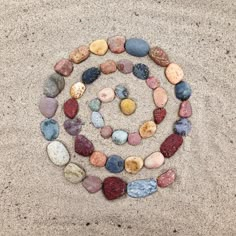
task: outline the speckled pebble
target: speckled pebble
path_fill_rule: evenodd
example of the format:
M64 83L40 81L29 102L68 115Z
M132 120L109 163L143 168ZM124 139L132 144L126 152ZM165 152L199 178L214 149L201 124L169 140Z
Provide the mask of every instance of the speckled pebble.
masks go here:
M90 157L90 163L94 166L100 167L104 167L106 163L107 158L105 154L99 151L94 151Z
M91 110L92 111L96 111L96 112L100 110L101 106L101 101L97 98L93 99L89 102L89 105L88 105Z
M160 87L158 88L156 88L153 93L153 97L155 105L160 108L163 108L166 104L168 100L168 96L166 90L164 88Z
M178 99L182 101L187 100L191 95L192 91L190 86L187 82L183 81L181 81L181 82L175 85L175 94Z
M115 97L115 93L113 89L111 88L106 88L102 89L100 92L99 90L98 97L101 102L107 103L113 101Z
M120 60L117 62L117 68L120 72L124 74L128 74L132 72L133 70L133 64L130 60L124 59Z
M125 48L127 53L133 56L139 57L143 57L147 55L149 51L150 48L148 44L145 40L138 38L130 38L132 39L128 39L125 44Z
M70 90L70 94L72 98L78 99L83 96L84 92L85 92L86 88L84 84L80 82L78 82L72 85Z
M81 131L83 123L82 123L81 119L77 118L73 118L75 119L68 119L64 121L64 128L68 134L73 135L71 136L75 136L78 135Z
M123 99L127 98L129 94L128 89L124 86L120 84L121 85L117 85L115 88L115 93L118 98Z
M114 37L109 37L107 41L108 41L108 46L111 52L113 53L117 53L117 54L121 53L125 51L125 44L126 38L123 36L112 36Z
M94 149L94 147L93 143L89 140L83 135L77 135L75 139L75 152L79 154L80 155L85 156L89 156L93 153Z
M91 117L91 121L95 128L102 128L105 124L103 117L101 114L102 113L96 112L92 112Z
M138 79L145 80L149 77L149 70L148 66L144 65L146 64L139 63L137 64L135 64L133 68L133 72L134 76L136 76Z
M63 76L67 77L68 76L72 73L73 69L73 64L70 60L66 59L62 59L56 63L54 67L54 69L57 73L62 75Z
M99 177L90 175L89 175L83 180L82 184L85 189L90 193L95 193L99 191L102 187L102 181Z
M149 169L152 169L160 167L162 164L163 166L164 161L164 157L162 153L160 152L155 152L151 154L146 158L144 164L145 162L145 167Z
M191 129L192 126L190 121L186 118L183 118L179 119L179 120L175 122L174 127L174 131L177 135L178 134L182 136L186 136L190 133Z
M189 118L192 114L192 110L191 103L188 101L185 101L181 102L179 110L179 116L183 118Z
M152 47L149 52L149 55L152 60L158 65L164 67L168 66L170 63L168 56L164 51L164 50L159 47L155 46L157 47Z
M44 119L46 120L42 121L40 125L41 131L43 135L46 140L51 141L55 139L59 136L59 126L57 122L58 121L56 121L52 119Z
M163 188L168 186L174 182L176 178L176 174L175 170L171 169L169 169L169 170L160 175L157 179L157 183L159 187L163 187Z
M89 48L86 46L82 45L75 49L70 53L69 58L73 63L78 64L85 60L89 57L90 53Z
M105 167L106 167L106 169L112 173L119 173L123 171L124 169L124 161L120 156L116 155L112 155L108 157Z
M106 126L102 127L100 131L100 135L105 139L107 139L111 137L113 132L113 130L111 126Z
M131 156L125 159L125 169L128 173L135 174L137 173L142 169L143 165L143 159L141 157Z
M86 174L84 170L79 166L75 163L72 163L72 162L68 164L64 169L64 175L66 179L67 180L72 183L75 184L79 183L80 182L85 178Z
M100 64L100 68L102 73L104 74L108 74L113 73L117 70L116 63L116 62L112 60L108 60L104 62L105 63Z
M156 124L152 121L148 121L146 122L140 126L139 131L141 137L144 138L148 138L154 135L157 129L157 128Z
M73 98L72 98L70 99L69 99L65 102L63 107L64 111L64 113L68 118L72 119L77 115L79 108L79 106L77 100Z
M147 84L149 88L154 89L155 89L160 86L160 80L155 77L152 76L152 77L147 78L146 83Z
M99 39L94 41L90 44L89 48L90 52L91 52L96 55L102 56L105 55L108 49L108 46L106 40L102 39Z
M160 124L164 119L166 115L166 111L165 108L157 108L153 111L153 115L154 121L156 124Z
M115 130L112 135L112 140L115 144L120 145L121 145L127 142L128 134L126 131L122 130Z
M136 105L135 101L134 101L131 99L127 99L129 98L121 100L120 105L120 109L123 114L127 115L127 116L132 114L134 113L136 109Z
M129 133L128 138L128 143L133 146L136 146L140 144L142 140L142 139L139 133L137 132L132 132L134 133Z
M184 74L182 68L178 65L174 63L170 63L172 64L169 64L165 71L166 77L170 83L174 84L174 85L180 82L183 78Z
M82 82L85 84L90 84L94 82L94 81L98 79L101 74L101 73L100 69L95 67L92 67L88 69L83 72L82 77Z
M57 110L58 106L58 102L55 98L43 97L40 100L39 105L39 109L41 113L41 114L47 118L52 118L55 114Z

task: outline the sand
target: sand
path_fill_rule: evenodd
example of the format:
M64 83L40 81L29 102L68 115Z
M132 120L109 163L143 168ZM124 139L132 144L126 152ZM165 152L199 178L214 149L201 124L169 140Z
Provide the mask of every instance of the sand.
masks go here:
M235 15L236 6L233 0L150 1L131 0L123 1L77 1L65 1L2 0L0 6L0 70L1 75L0 86L1 90L0 97L1 110L0 115L1 128L0 137L0 235L79 235L84 236L91 235L156 235L165 236L170 235L193 236L198 235L231 236L236 235L236 172L235 123L236 115L235 102L236 98L235 65L236 51L235 30L236 26ZM72 185L63 178L62 169L56 167L47 159L46 148L47 143L39 132L39 123L44 119L38 110L38 102L42 92L42 85L49 74L53 72L53 66L57 60L68 55L73 48L99 38L105 38L117 34L124 35L128 38L135 36L144 38L153 46L158 45L165 49L172 60L181 65L184 71L186 80L191 84L193 91L191 101L194 113L191 119L193 126L191 134L185 138L183 146L174 157L166 161L165 165L156 170L143 170L134 176L124 173L118 175L129 181L133 179L155 177L170 167L176 168L178 175L177 181L172 186L144 199L134 199L127 197L112 202L106 201L101 192L94 195L88 194L81 185ZM160 78L163 86L169 92L169 101L166 107L168 114L164 122L159 126L155 137L146 140L139 147L117 146L102 138L89 122L89 111L87 103L102 88L123 83L129 88L131 96L138 104L137 112L129 117L122 116L118 108L118 100L103 106L102 110L107 123L117 128L124 128L133 132L144 121L150 119L154 107L151 93L143 81L138 81L131 75L125 76L119 73L103 77L88 88L85 95L80 101L80 117L86 122L82 132L94 141L96 148L108 154L116 153L123 156L136 155L143 157L159 149L159 145L171 132L173 123L176 119L179 102L174 96L173 86L168 83L161 68L156 66L149 58L138 59L124 54L117 56L109 53L104 57L92 56L84 63L75 67L73 75L66 79L66 88L58 98L60 105L55 117L61 127L60 139L68 146L73 160L85 168L88 174L95 174L103 178L110 174L103 169L97 169L90 166L87 159L76 155L73 150L73 139L66 134L62 127L64 117L61 105L68 97L70 86L80 78L82 71L91 66L96 66L107 59L129 58L134 62L144 62L149 66L153 74Z

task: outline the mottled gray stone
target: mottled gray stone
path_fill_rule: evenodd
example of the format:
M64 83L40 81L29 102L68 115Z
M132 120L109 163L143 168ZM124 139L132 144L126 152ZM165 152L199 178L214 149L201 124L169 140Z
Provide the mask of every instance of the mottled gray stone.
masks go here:
M186 118L183 118L179 119L179 120L175 122L174 127L174 131L175 133L180 135L183 136L187 136L191 130L191 128L192 126L190 121Z

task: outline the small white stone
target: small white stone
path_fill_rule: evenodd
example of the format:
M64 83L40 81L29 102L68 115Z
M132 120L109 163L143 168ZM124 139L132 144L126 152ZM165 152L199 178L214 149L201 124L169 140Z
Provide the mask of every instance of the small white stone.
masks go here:
M100 92L99 90L98 97L102 102L107 103L113 101L115 97L115 93L113 89L111 88L106 88L102 89Z
M155 152L153 153L146 158L144 163L146 168L151 169L157 168L161 166L164 162L164 157L162 153L160 152Z
M73 84L70 90L70 94L72 98L78 99L78 98L82 97L82 96L84 93L86 89L85 85L83 83L79 82L78 82L74 84Z

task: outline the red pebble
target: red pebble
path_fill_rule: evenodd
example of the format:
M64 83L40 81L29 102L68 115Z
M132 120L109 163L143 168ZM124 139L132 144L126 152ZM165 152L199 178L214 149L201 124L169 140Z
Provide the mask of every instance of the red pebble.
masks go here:
M103 185L103 192L105 196L108 200L113 200L118 198L125 194L127 186L127 183L122 180L121 178L115 177L108 177L104 180Z
M191 116L192 114L192 110L191 103L188 101L183 101L180 105L179 112L179 116L183 118L187 118Z
M77 135L75 139L75 152L83 156L89 156L93 153L94 149L94 147L93 143L89 140L83 135Z
M67 117L71 119L72 119L77 115L79 108L79 106L77 100L73 98L72 98L68 100L64 103L64 112Z
M173 169L169 169L169 170L160 175L157 179L157 183L159 187L166 187L173 183L175 181L176 177L176 173Z
M171 135L167 137L165 141L161 144L160 149L161 153L165 156L164 157L168 158L174 155L175 153L179 148L182 144L183 143L183 139L182 136L175 134L171 134Z
M153 112L154 121L156 124L160 124L164 119L166 115L166 111L165 108L156 108Z
M54 70L58 73L66 77L70 75L72 73L73 69L73 64L70 60L66 59L61 59L63 60L58 61L54 67Z

